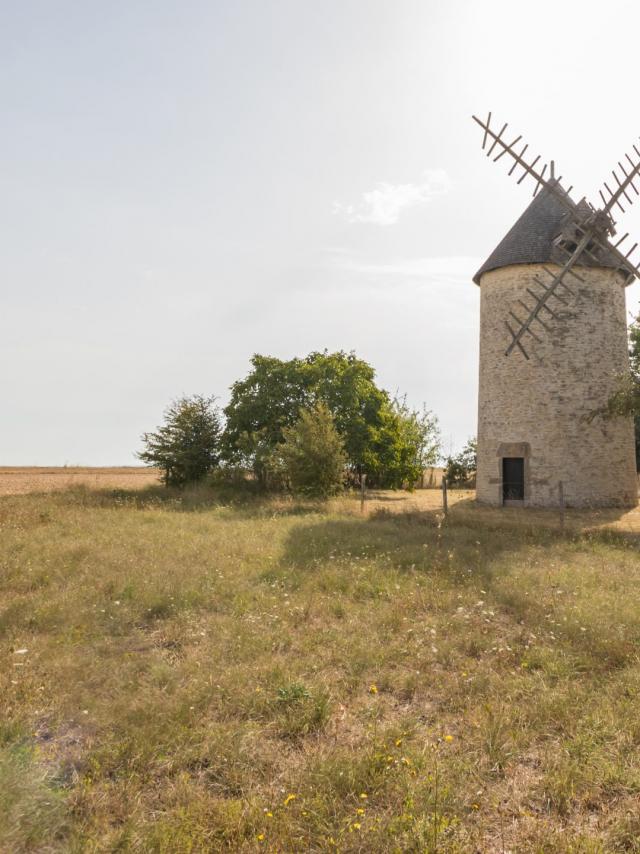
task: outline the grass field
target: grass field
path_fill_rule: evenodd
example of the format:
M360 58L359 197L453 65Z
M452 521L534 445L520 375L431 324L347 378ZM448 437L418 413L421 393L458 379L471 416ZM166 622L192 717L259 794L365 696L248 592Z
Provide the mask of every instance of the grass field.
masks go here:
M234 501L201 490L175 496L159 489L94 491L85 487L47 494L4 496L0 503L0 851L110 851L577 852L640 852L640 561L633 514L569 514L564 536L554 514L480 510L462 493L445 521L438 510L439 494L377 495L362 515L356 498L318 506L279 499Z

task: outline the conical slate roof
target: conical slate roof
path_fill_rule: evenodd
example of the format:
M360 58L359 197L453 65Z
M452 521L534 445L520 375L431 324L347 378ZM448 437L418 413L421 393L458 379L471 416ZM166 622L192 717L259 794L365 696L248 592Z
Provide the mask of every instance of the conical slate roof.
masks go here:
M564 264L566 260L566 255L562 256L554 244L554 239L560 235L564 227L570 223L571 216L566 207L553 193L545 187L537 195L475 275L472 280L479 285L481 276L486 272L510 265L519 264L549 263ZM599 258L597 266L617 268L621 265L614 255L604 254ZM584 252L578 263L581 266L596 266ZM575 210L579 207L565 194L568 202Z

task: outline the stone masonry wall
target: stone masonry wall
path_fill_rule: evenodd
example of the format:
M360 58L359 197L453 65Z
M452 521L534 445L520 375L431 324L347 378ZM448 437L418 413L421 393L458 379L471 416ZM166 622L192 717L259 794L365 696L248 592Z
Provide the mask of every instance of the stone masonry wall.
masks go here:
M532 328L541 340L537 342L527 333L522 341L529 356L528 362L517 348L507 357L504 353L511 339L505 324L511 308L522 319L525 311L517 300L533 304L525 288L539 291L532 277L546 279L540 265L516 265L485 273L481 280L480 364L478 438L477 501L495 505L502 504L502 456L521 456L525 458L525 506L556 506L558 502L558 482L562 480L567 506L602 506L633 505L638 501L633 422L629 417L605 421L599 417L589 423L583 418L606 402L616 385L616 377L628 370L625 298L623 276L609 269L577 268L585 283L569 278L573 296L558 292L568 302L567 306L552 298L550 305L559 318L541 315L549 331L536 322Z

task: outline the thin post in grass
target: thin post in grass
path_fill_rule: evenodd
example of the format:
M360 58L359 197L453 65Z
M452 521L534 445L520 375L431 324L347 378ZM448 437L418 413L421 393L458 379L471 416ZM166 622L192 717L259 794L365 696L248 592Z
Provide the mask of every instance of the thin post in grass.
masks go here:
M366 496L366 474L363 473L360 478L361 494L361 512L364 512Z
M564 492L563 481L559 481L558 488L559 486L559 498L560 520L560 530L564 533L565 527L565 509Z
M446 477L443 476L442 481L442 493L443 511L445 516L449 515L448 514L448 501L447 482Z
M433 850L434 854L437 854L438 848L438 783L438 757L436 751L435 756L434 779L434 796L433 819Z

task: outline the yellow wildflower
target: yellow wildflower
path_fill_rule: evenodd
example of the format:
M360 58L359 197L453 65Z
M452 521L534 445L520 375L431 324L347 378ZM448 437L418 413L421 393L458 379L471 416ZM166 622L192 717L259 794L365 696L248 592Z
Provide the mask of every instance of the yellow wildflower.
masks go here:
M369 690L368 688L370 694L376 694L378 693L378 689L375 683L373 683L369 686Z
M400 747L402 744L402 738L400 738L395 741L395 745L396 747Z
M363 815L365 814L365 810L362 808L358 808L356 811L357 814L362 816Z
M444 741L448 743L449 743L453 742L454 738L452 735L448 734L444 736Z
M288 794L283 803L284 806L288 806L289 803L297 798L296 794L292 793Z
M264 841L265 837L265 834L263 833L259 833L256 838L260 842Z
M266 814L266 816L270 818L273 817L273 813L271 811L267 811Z
M359 822L355 822L352 824L352 828L357 831L361 829L361 825Z
M360 798L362 799L366 799L368 798L368 794L363 792L363 793L360 794Z

